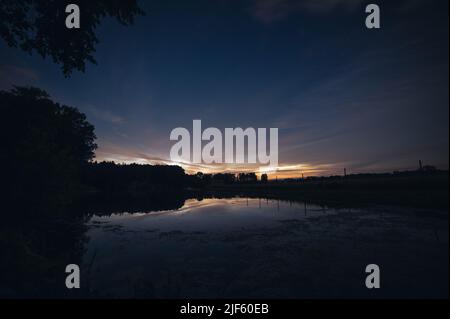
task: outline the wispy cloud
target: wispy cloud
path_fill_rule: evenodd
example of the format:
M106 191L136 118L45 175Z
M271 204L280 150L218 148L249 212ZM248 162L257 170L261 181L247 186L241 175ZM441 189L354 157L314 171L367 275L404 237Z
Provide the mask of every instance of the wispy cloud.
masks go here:
M97 108L92 106L91 111L92 115L96 118L102 121L115 125L119 125L124 123L125 122L124 118L116 114L111 111Z

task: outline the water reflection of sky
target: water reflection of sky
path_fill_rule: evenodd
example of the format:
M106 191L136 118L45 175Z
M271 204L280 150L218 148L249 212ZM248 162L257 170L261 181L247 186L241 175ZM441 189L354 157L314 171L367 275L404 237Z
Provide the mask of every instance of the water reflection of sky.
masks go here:
M448 296L448 212L390 207L376 207L361 209L333 209L308 204L289 202L260 199L220 199L188 200L179 210L135 213L119 213L104 217L94 216L88 223L89 231L82 269L82 279L90 297L187 298L242 298L387 297L437 297ZM364 287L365 266L374 262L382 267L384 288L374 293Z
M106 217L100 217L96 216L91 220L94 222L108 221L124 227L136 229L156 228L163 231L177 230L190 231L216 231L267 226L278 221L286 219L302 219L315 216L319 214L327 214L336 213L336 210L315 205L296 202L290 202L275 200L244 198L234 198L230 199L204 199L200 201L193 199L188 199L181 209L160 212L124 213L119 213Z

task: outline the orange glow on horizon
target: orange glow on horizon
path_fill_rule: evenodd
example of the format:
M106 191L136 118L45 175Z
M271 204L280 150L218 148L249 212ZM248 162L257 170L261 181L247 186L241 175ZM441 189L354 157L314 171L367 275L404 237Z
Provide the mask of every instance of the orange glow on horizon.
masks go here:
M260 179L262 174L266 173L269 179L301 178L302 177L332 175L340 171L340 165L336 164L291 163L281 163L275 168L259 164L210 164L182 162L175 162L165 158L155 156L134 150L125 148L104 141L96 152L96 161L107 161L114 162L118 164L128 164L169 165L177 165L183 168L187 174L191 175L200 172L206 174L225 173L229 173L233 174L255 172Z
M254 172L260 178L262 174L267 174L270 180L271 179L301 178L302 177L326 175L336 172L336 167L332 164L324 164L316 165L308 163L279 165L275 168L265 166L261 166L257 164L213 164L173 162L165 159L153 159L122 156L115 156L111 154L108 154L110 156L101 156L106 154L98 154L95 161L108 161L120 164L176 165L182 167L186 173L191 175L200 172L204 174L229 173L234 174L249 172Z

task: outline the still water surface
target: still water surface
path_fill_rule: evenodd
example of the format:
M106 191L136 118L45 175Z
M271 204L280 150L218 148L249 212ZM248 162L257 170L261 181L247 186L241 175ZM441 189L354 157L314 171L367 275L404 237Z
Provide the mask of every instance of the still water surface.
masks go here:
M303 203L261 199L234 198L222 199L187 200L181 209L165 211L134 213L119 212L108 216L93 216L88 223L88 242L83 260L83 269L89 269L84 276L84 283L93 297L176 298L281 298L350 297L448 297L448 212L388 207L376 207L360 209L332 208ZM376 291L365 288L365 266L372 263L379 264L382 274L382 288Z

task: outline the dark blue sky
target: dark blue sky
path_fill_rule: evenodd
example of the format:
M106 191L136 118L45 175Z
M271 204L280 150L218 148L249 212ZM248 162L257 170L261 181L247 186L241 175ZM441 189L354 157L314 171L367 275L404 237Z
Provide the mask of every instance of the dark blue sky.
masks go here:
M423 0L372 1L381 7L381 30L365 29L365 0L245 0L171 1L140 1L147 15L138 18L133 26L123 27L113 20L105 19L96 31L100 41L95 55L98 65L88 65L85 73L76 72L69 78L64 78L58 65L0 44L0 89L7 89L13 84L38 86L46 90L58 102L78 107L95 126L99 145L96 158L129 162L167 162L171 145L169 138L170 131L179 125L191 129L193 119L201 119L204 127L279 127L280 146L278 176L299 175L301 171L310 174L329 174L340 171L345 167L351 172L366 172L416 168L419 158L428 164L448 169L448 123L449 119L448 72L448 0L427 1Z

